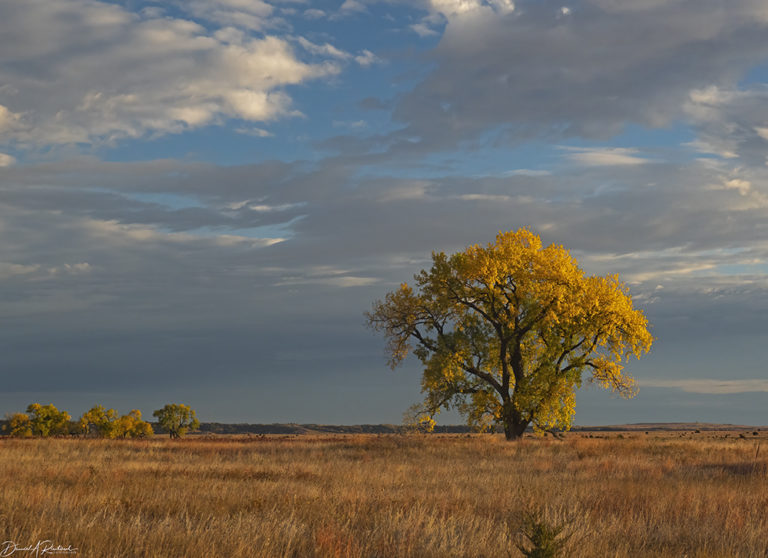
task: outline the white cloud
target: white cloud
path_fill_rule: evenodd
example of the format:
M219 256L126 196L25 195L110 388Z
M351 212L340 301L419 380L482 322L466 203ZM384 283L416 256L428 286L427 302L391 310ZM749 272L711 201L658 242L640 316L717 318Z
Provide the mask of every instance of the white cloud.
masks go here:
M367 126L367 122L363 120L359 120L355 121L333 121L332 123L333 127L350 129L352 130L366 128Z
M569 152L565 155L569 160L580 165L591 166L632 166L646 164L653 161L649 159L637 156L638 150L630 148L587 148L561 147Z
M768 127L755 127L754 129L757 134L763 139L768 140Z
M713 272L717 266L716 262L709 261L692 263L686 262L664 262L656 269L645 272L629 273L624 276L629 283L634 283L653 282L667 280L684 276L688 276L703 272ZM667 264L667 268L660 267Z
M325 59L311 65L298 59L289 42L276 36L250 37L231 27L211 32L194 22L166 17L143 19L113 4L91 0L66 0L54 3L9 0L0 4L0 51L6 59L25 60L24 64L0 65L0 82L13 86L0 89L0 125L3 140L36 144L110 142L121 138L172 133L218 123L230 118L261 122L298 114L282 87L339 73L339 68L330 49L317 53ZM204 6L243 10L268 15L270 6L257 2L229 0L210 4L190 4L189 10L201 10L200 16L212 17Z
M749 194L752 187L751 183L747 180L736 178L725 181L725 187L728 189L734 189L738 191L740 195L745 196Z
M483 0L430 0L431 7L435 11L443 14L447 16L453 16L467 13L476 10L484 5Z
M434 70L397 104L393 117L407 126L392 135L392 141L405 151L407 135L424 138L418 151L448 149L474 140L509 142L570 137L604 140L620 133L629 122L653 128L688 119L698 119L694 111L705 114L729 99L722 92L736 87L745 73L768 58L766 3L753 0L732 0L727 11L720 10L720 0L693 0L655 1L591 0L579 4L579 17L565 17L559 7L533 0L520 0L508 17L503 17L501 4L479 0L431 0L429 9L449 19L441 40L429 58L435 61ZM489 137L488 129L498 132Z
M12 156L4 153L0 153L0 167L7 167L13 165L16 161L15 157Z
M18 126L21 115L12 113L7 107L0 105L0 133L7 133L12 131Z
M269 4L260 0L182 0L176 4L182 9L195 17L222 25L226 25L254 30L261 30L267 25L274 8Z
M177 233L164 231L154 227L135 224L126 224L111 220L85 219L79 225L94 239L111 244L125 247L138 244L157 245L183 245L218 246L241 246L251 248L261 248L284 242L285 238L261 238L229 234L197 234L190 232Z
M698 132L698 138L690 146L704 153L714 154L725 159L738 159L742 162L753 166L763 166L765 162L765 154L768 149L768 129L765 125L765 115L768 110L768 90L761 86L756 86L740 89L713 86L691 92L689 100L685 106L686 114Z
M409 28L421 37L437 36L438 32L430 27L424 23L417 23L409 26Z
M343 60L351 58L352 55L337 48L327 42L321 45L312 42L303 37L299 37L298 40L299 44L308 52L315 55L329 56L334 58L338 58Z
M289 278L279 281L274 285L278 286L321 285L341 288L362 287L373 285L380 282L378 278L350 276L342 276L338 277L312 278Z
M399 202L405 200L413 200L426 199L431 183L427 181L407 181L393 186L378 194L377 197L378 201L387 203L392 202Z
M768 379L743 379L725 380L703 379L640 379L638 382L641 387L652 387L675 388L691 393L708 394L717 395L760 392L768 392Z
M516 169L507 171L503 174L506 176L525 176L534 177L549 176L552 174L551 171L538 169Z
M381 63L381 59L372 52L364 48L359 54L355 56L355 60L359 65L363 67L367 67L377 63Z
M0 262L0 280L18 276L33 274L39 270L41 266L38 264L19 264L8 262Z
M274 136L274 134L265 129L254 127L249 128L242 127L234 129L236 132L245 135L256 137L265 138Z
M505 203L511 201L512 198L510 196L494 194L463 194L458 196L458 200L459 199L466 201L479 201L497 203Z
M357 0L345 0L341 6L339 11L346 12L363 12L367 11L366 6L361 2Z
M318 9L308 9L303 12L303 16L308 19L318 19L326 17L326 13L322 10Z

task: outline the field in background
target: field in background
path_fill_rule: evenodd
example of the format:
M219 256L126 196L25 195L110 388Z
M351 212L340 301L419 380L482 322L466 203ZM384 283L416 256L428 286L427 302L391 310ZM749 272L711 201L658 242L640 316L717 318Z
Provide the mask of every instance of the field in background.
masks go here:
M562 439L527 439L520 443L506 443L499 435L379 435L273 436L239 438L127 441L60 439L34 440L0 439L0 539L25 546L44 540L78 549L76 556L93 557L397 557L516 557L522 511L538 512L544 522L568 524L571 556L608 557L639 556L764 557L768 548L768 443L765 432L569 433ZM22 558L35 553L18 551L13 555Z

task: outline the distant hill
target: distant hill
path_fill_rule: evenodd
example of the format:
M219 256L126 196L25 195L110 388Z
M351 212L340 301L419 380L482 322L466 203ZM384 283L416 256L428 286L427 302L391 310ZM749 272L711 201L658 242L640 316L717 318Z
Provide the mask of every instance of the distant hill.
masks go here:
M768 427L764 426L758 426L727 424L693 422L695 423L638 423L618 425L598 426L575 426L570 430L575 431L671 431L728 431L749 430L764 429Z
M383 434L400 433L405 431L405 427L398 425L386 424L370 425L333 425L284 423L266 424L249 424L201 423L199 433L222 434L317 434L321 433L334 434L351 434L360 433ZM577 432L662 431L724 431L755 430L767 427L726 424L704 423L637 423L633 424L594 426L574 426L571 430ZM434 433L470 433L475 431L471 428L465 425L437 425Z
M288 435L311 434L392 434L405 432L406 428L402 425L384 424L336 425L283 423L263 424L205 422L200 424L199 434L253 434L257 435L276 434ZM603 432L682 431L744 431L767 430L768 426L754 426L695 422L697 423L640 423L617 425L583 426L574 426L570 431L577 432ZM473 429L465 425L437 425L434 432L439 434L453 433L457 434L472 433ZM156 423L151 423L155 432L159 434L167 433ZM0 436L4 433L5 420L0 420Z
M310 424L279 423L271 424L254 424L200 423L199 433L224 434L315 434L321 433L334 434L359 434L363 433L378 434L402 433L406 430L402 425L383 424L372 425L368 424L360 425L332 425ZM470 427L463 425L449 425L445 426L437 426L434 432L443 433L468 433L473 431Z

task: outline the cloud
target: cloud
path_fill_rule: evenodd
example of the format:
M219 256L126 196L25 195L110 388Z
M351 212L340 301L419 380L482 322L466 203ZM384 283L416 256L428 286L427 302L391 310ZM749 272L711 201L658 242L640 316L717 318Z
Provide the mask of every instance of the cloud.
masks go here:
M639 152L635 149L627 148L586 148L560 147L569 152L566 156L569 160L580 165L593 166L614 166L639 165L646 164L653 161L646 158L635 156Z
M764 379L741 379L725 380L703 379L646 379L639 379L640 387L671 388L681 389L686 392L691 393L719 395L758 392L768 392L768 380Z
M12 371L32 366L57 372L44 377L53 390L77 383L113 387L116 380L103 377L106 367L119 378L124 367L136 367L153 386L211 385L212 369L218 382L267 386L277 377L306 381L310 373L277 360L274 355L326 350L329 359L316 362L325 375L339 369L382 370L381 343L361 327L361 314L375 300L429 264L432 250L455 252L472 243L490 241L498 231L527 226L542 234L545 243L564 243L589 274L619 273L652 323L660 345L683 363L689 360L692 344L701 343L697 374L717 376L719 348L764 330L768 307L766 208L746 208L739 190L722 186L723 179L741 175L729 161L689 161L684 164L627 165L620 172L605 166L574 166L549 172L486 176L437 176L431 172L418 179L387 175L383 167L370 175L344 158L222 166L192 161L101 162L92 157L0 168L0 223L4 239L0 311L14 321L5 364ZM638 379L660 373L654 362L651 371L629 370ZM33 338L67 349L40 351ZM15 388L33 389L21 376L12 374ZM65 269L88 262L87 272L69 273ZM764 178L748 176L753 189L763 188ZM344 360L351 343L361 355ZM739 360L738 370L762 370ZM253 355L258 354L265 367L254 369ZM750 354L747 345L737 351L743 360Z
M364 3L358 0L345 0L341 6L340 9L341 12L366 12L367 9Z
M377 284L381 281L375 278L367 277L345 276L339 276L335 277L313 278L289 278L279 281L275 286L288 286L313 285L324 285L333 287L344 288L363 287Z
M274 134L264 129L255 127L249 128L242 127L240 128L236 128L235 131L240 134L263 138L272 137L274 136Z
M417 23L415 24L411 24L409 27L411 30L421 37L426 37L435 36L439 35L438 31L433 29L424 23Z
M698 136L693 147L701 152L714 154L726 159L739 159L748 165L765 166L768 147L768 101L768 91L763 87L736 88L712 86L691 91L685 109L688 117L696 129Z
M299 37L297 40L302 47L308 52L314 55L319 55L342 59L343 60L351 58L353 56L346 52L340 50L327 42L321 45L313 43L303 37Z
M505 11L478 0L434 0L431 8L449 19L439 44L428 54L435 68L411 91L401 97L393 116L404 127L389 136L392 152L427 152L455 148L471 141L500 144L539 138L550 140L571 137L605 139L620 133L629 122L656 129L690 117L690 105L703 101L691 97L691 91L706 91L708 87L735 89L746 71L768 58L768 44L765 40L768 18L764 4L753 0L735 0L724 13L718 0L679 0L672 2L633 2L583 1L565 18L558 3L527 0L516 3L514 10ZM405 145L408 137L421 137L417 147Z
M7 167L14 164L16 161L15 157L12 156L4 153L0 153L0 167Z
M332 124L333 127L341 128L356 129L367 128L367 123L363 120L357 120L355 121L333 121Z
M110 142L124 138L173 133L219 123L230 119L263 122L299 114L283 87L337 74L340 70L327 51L318 54L325 59L313 64L301 62L287 40L274 36L251 37L229 27L212 32L196 22L172 17L141 17L114 4L92 0L64 0L57 2L10 0L0 4L0 55L6 63L0 65L0 82L7 85L0 90L0 125L4 142L43 146L52 144ZM221 18L209 10L232 9L267 15L272 8L259 2L232 0L213 3L184 3L194 13L220 23Z
M515 4L510 0L429 0L429 7L434 11L443 14L448 17L454 17L467 15L483 9L490 9L497 13L504 14L515 11Z
M355 61L362 67L368 67L374 64L377 64L383 61L372 52L364 48L359 54L354 57Z
M254 30L260 30L269 24L269 19L274 10L273 6L260 0L183 0L175 4L181 9L195 17L224 26L230 26Z
M322 10L318 9L308 9L303 12L303 16L308 19L320 19L326 17L327 13Z
M529 176L533 177L540 176L548 176L552 174L552 172L547 170L537 169L515 169L503 173L508 176Z

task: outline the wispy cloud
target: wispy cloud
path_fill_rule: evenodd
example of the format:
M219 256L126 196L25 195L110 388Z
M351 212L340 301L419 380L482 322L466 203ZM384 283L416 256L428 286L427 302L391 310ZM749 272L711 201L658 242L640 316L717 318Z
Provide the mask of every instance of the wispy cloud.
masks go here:
M688 393L709 394L715 395L720 394L732 394L758 392L768 392L768 379L741 379L725 380L703 379L641 379L637 381L641 387L672 388L680 389Z
M561 148L567 152L565 157L572 162L580 165L589 166L633 166L646 164L654 161L637 155L639 150L628 148L609 147L603 148L582 148L561 146Z

